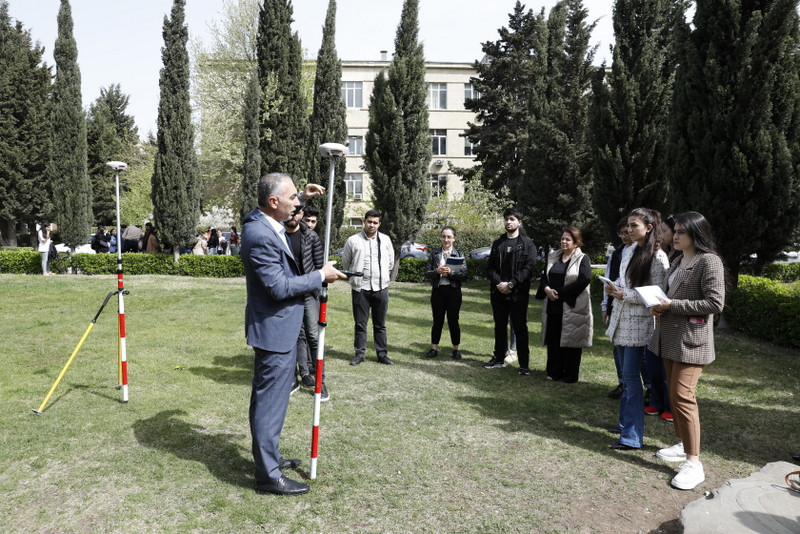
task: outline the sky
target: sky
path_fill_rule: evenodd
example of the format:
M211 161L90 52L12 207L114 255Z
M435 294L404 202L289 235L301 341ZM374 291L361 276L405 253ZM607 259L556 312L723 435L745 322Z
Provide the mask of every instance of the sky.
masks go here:
M173 0L70 0L82 80L82 97L85 108L99 96L101 87L119 84L122 92L130 96L128 114L134 116L141 137L155 131L159 94L159 72L162 67L161 52L163 45L162 29L164 18L171 10ZM497 40L499 28L506 25L516 0L420 0L420 39L424 46L426 60L444 62L471 62L482 57L481 42ZM337 0L336 46L341 60L380 60L380 50L387 50L390 58L403 4L403 0ZM11 18L18 20L45 49L44 61L54 67L52 52L57 33L57 17L60 0L7 0ZM294 16L293 30L298 33L309 58L317 58L328 0L293 0ZM613 0L583 0L591 21L598 21L591 43L599 45L595 62L610 61L609 47L613 42L611 12ZM186 19L191 40L207 41L209 22L222 19L223 0L186 0ZM548 13L557 0L534 0L524 5L538 12L543 6Z

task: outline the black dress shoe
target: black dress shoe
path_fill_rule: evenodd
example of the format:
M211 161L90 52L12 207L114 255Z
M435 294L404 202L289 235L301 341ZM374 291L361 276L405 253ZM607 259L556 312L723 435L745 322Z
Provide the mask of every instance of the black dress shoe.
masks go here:
M793 455L793 459L796 461L800 462L800 454L795 454L797 455Z
M424 357L428 359L436 358L438 355L438 350L434 349L430 349L425 355Z
M393 365L394 362L387 356L380 356L377 358L379 363L387 365Z
M270 493L280 495L301 495L309 492L310 488L308 485L295 481L282 475L279 479L270 481L265 483L257 483L256 490L259 493Z
M635 447L624 444L620 442L615 442L610 448L614 450L628 451L629 450L640 450L640 447Z
M624 389L622 384L619 384L616 388L608 393L608 398L614 399L618 399L621 398Z
M453 349L452 354L452 359L457 360L458 360L462 359L462 355L459 349Z
M365 356L363 355L357 355L351 360L350 365L352 366L356 366L360 364L365 361Z
M296 469L301 465L302 461L299 459L288 459L282 458L279 464L279 470Z

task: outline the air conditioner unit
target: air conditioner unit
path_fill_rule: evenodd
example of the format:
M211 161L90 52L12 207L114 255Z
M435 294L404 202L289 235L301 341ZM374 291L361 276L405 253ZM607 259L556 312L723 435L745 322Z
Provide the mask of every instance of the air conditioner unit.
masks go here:
M434 162L434 165L440 167L444 165L444 160L440 159L436 159Z
M358 201L362 200L362 194L353 194L353 196L352 197L354 201Z

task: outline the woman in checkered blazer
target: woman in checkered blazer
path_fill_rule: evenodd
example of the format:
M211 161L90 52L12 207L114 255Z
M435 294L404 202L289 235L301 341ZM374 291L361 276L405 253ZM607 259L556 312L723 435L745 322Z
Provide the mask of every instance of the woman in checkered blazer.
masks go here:
M713 329L713 317L724 308L725 288L725 268L716 248L709 223L699 212L686 212L674 216L675 226L673 241L674 248L682 253L673 263L662 286L668 297L650 310L657 319L656 331L649 345L650 350L664 359L676 434L681 441L677 445L657 451L656 456L667 461L683 462L679 472L670 483L678 489L692 489L705 480L703 467L700 461L700 429L699 414L695 395L697 383L704 366L715 360Z

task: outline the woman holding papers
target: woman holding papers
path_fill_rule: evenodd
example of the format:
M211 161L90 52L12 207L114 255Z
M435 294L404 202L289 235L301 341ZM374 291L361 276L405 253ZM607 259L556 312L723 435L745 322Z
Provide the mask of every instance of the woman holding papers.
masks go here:
M461 354L459 350L460 340L459 314L462 301L461 284L467 275L467 268L464 254L453 246L456 239L456 230L450 226L444 226L440 235L442 246L434 250L430 254L425 273L425 277L429 280L432 286L432 291L430 300L433 314L433 324L431 330L431 349L425 354L425 358L435 358L438 354L438 347L446 315L452 346L452 359L461 359Z
M575 227L566 226L561 229L560 249L555 250L548 255L547 264L541 278L536 298L541 299L548 298L542 312L542 344L547 346L547 358L546 373L548 379L573 383L578 381L582 348L592 346L593 322L589 286L591 278L591 265L588 257L580 249L583 243L581 231Z
M649 345L650 350L664 359L676 434L681 441L677 445L657 451L656 457L668 461L683 462L679 472L670 483L678 489L692 489L705 480L703 467L700 461L700 429L699 414L695 394L697 382L704 366L715 360L713 332L713 316L723 310L725 295L725 268L716 250L709 223L702 215L694 211L675 215L674 249L683 253L673 264L663 285L668 298L661 298L662 303L651 308L651 313L658 318L655 333Z
M619 422L620 438L611 448L618 450L640 449L643 443L644 423L643 398L643 388L640 376L642 359L654 330L654 320L634 288L649 285L661 285L669 266L667 256L661 249L661 226L660 213L646 208L637 208L628 214L628 234L633 243L630 254L623 254L620 266L620 277L616 284L606 284L605 291L616 299L606 333L621 355L624 390L619 407ZM664 383L663 370L660 379L656 378L648 365L653 389L657 382Z

